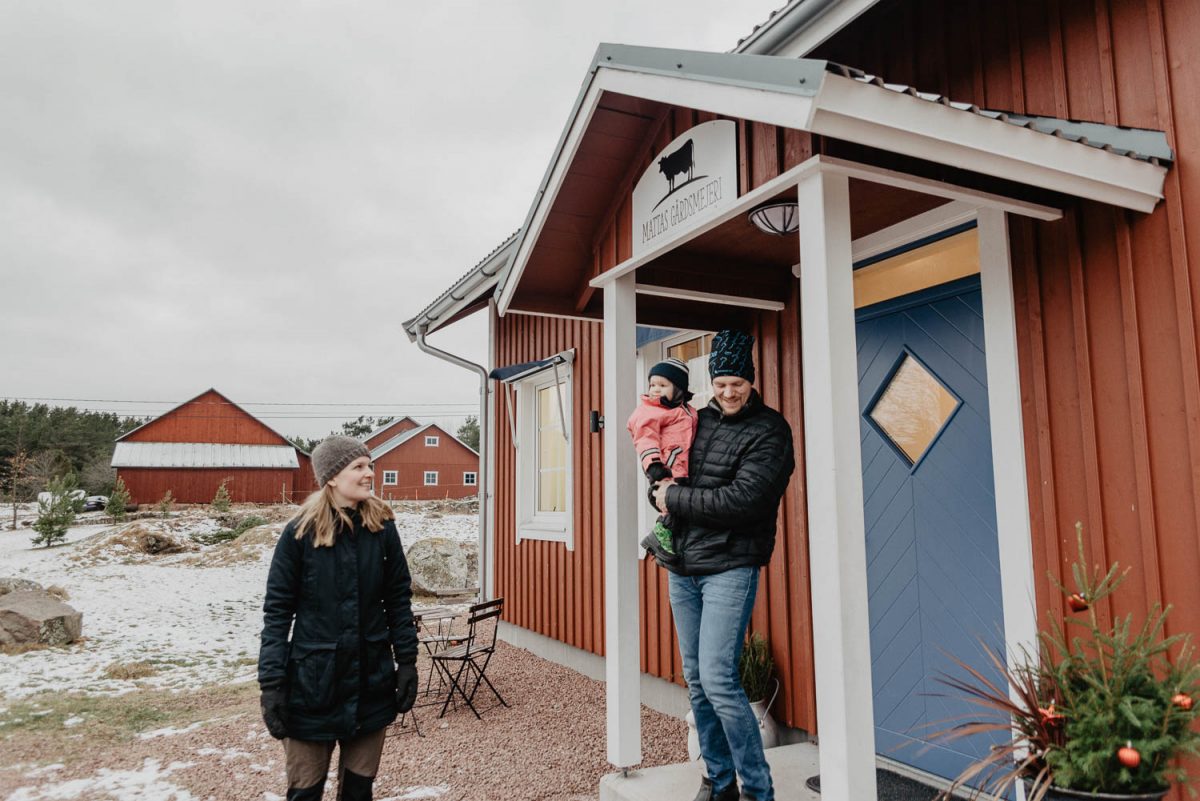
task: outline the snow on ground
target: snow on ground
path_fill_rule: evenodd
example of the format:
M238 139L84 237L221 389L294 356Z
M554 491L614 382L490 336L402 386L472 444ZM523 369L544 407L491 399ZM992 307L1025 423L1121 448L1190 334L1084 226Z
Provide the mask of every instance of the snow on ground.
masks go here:
M180 788L167 779L172 773L191 767L192 763L173 762L164 767L156 759L146 759L139 770L116 770L102 769L92 778L71 780L45 785L38 788L26 787L20 788L8 796L7 801L38 801L53 799L79 799L85 791L90 794L85 797L119 799L126 801L195 801L195 797L188 791ZM103 796L94 795L103 791Z
M204 567L204 556L223 546L206 546L197 553L102 560L76 558L113 531L112 525L94 524L71 528L65 545L50 548L32 547L30 529L0 530L0 577L26 578L46 586L59 585L69 592L68 603L83 614L83 642L69 646L0 656L0 699L14 699L42 691L118 694L142 687L184 690L212 683L248 680L255 676L261 620L261 606L271 549L263 547L248 560ZM477 515L398 512L397 525L406 548L419 539L436 536L471 542L477 538ZM211 532L217 526L201 511L191 510L169 523L177 531ZM147 661L157 672L139 679L108 678L104 672L110 665ZM0 509L0 520L12 510L4 504Z

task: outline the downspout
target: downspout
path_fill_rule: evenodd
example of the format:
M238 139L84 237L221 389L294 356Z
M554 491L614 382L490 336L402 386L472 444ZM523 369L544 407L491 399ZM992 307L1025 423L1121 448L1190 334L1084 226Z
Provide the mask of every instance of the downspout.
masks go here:
M428 325L424 324L417 327L415 341L419 349L428 354L455 365L477 373L480 378L480 410L478 418L479 428L479 470L476 478L479 502L478 546L479 594L479 601L491 600L486 594L488 585L485 574L489 561L486 557L487 537L487 499L488 455L487 451L488 435L488 371L483 367L460 357L437 348L427 343L425 337Z

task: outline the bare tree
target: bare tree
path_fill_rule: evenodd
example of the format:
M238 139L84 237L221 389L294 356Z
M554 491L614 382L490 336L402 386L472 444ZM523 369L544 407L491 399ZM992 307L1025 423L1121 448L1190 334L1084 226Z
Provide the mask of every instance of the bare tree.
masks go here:
M13 518L12 527L15 531L17 527L17 514L18 492L22 479L28 467L30 457L28 453L23 450L18 450L13 456L8 459L10 483L10 500L12 504L12 512Z

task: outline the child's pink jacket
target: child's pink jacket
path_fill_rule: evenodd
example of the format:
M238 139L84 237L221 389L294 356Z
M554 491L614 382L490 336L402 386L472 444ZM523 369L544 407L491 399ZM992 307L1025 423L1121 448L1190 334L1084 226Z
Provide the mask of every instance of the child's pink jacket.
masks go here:
M662 406L657 399L644 394L628 421L627 427L631 435L643 472L652 461L660 461L671 471L673 478L687 477L689 452L695 434L697 423L696 411L687 402L672 408Z

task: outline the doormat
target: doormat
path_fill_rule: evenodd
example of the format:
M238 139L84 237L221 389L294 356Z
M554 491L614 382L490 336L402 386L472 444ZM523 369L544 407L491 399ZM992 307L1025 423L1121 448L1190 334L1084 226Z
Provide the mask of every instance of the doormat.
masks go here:
M915 780L878 767L876 772L878 801L933 801L939 793L938 789ZM820 776L814 776L804 781L807 787L816 792L820 793Z

